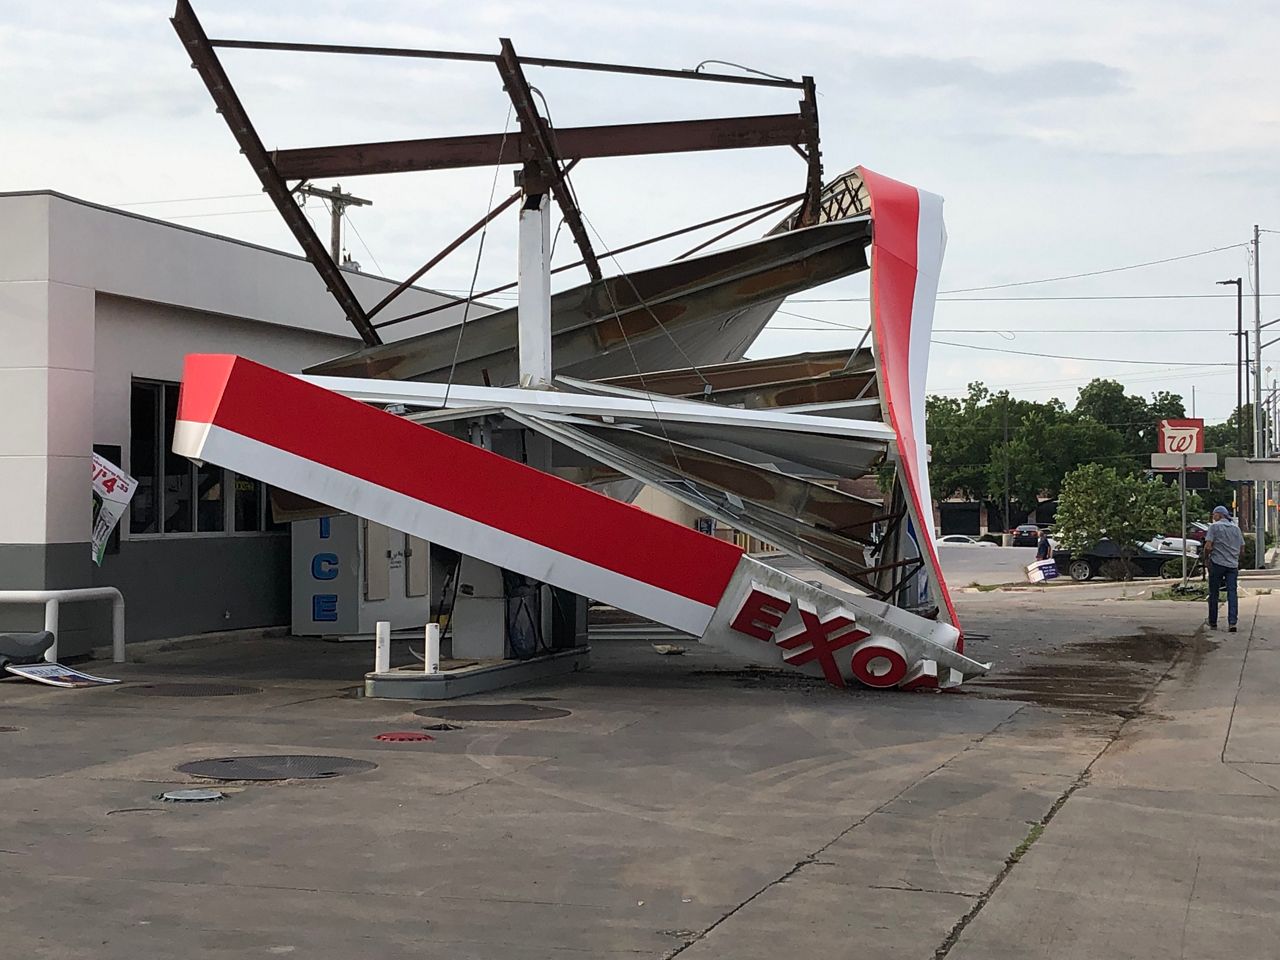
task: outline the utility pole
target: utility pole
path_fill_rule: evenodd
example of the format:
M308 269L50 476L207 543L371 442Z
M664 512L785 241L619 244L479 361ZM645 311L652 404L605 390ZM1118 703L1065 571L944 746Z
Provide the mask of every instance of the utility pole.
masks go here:
M1230 280L1218 281L1216 285L1235 285L1237 292L1237 330L1235 335L1237 342L1237 404L1235 417L1237 425L1237 433L1236 456L1244 456L1244 441L1242 412L1243 398L1244 333L1243 326L1243 282L1241 277ZM1235 486L1235 503L1233 509L1239 523L1240 506L1243 502L1243 483L1238 481Z
M341 230L345 209L349 206L364 206L371 205L372 201L357 197L350 193L344 193L339 184L335 184L331 190L325 190L305 183L297 188L297 192L306 196L322 198L328 201L331 220L330 251L335 264L341 265Z
M1255 432L1254 455L1256 459L1266 457L1262 406L1261 321L1260 290L1259 244L1260 228L1255 223L1252 243L1253 251L1255 324L1254 337L1254 422ZM1262 569L1265 563L1266 503L1266 484L1255 481L1255 568Z
M1010 521L1010 468L1009 455L1008 402L1009 398L1006 391L1003 400L1003 430L1004 448L1003 452L1004 464L1004 529L1007 533L1011 530Z

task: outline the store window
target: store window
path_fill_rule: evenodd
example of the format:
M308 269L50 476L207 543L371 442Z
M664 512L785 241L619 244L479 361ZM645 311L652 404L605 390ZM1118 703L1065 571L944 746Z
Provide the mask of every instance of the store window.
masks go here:
M179 390L179 384L134 380L131 391L130 471L138 483L130 508L130 534L140 536L161 534L172 535L272 532L288 529L285 525L271 522L268 489L263 483L210 464L197 465L172 450Z

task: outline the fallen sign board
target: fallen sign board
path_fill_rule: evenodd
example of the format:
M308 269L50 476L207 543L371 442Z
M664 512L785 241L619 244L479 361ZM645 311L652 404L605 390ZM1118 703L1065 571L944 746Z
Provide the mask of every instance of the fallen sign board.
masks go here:
M1226 477L1227 481L1280 481L1280 459L1260 459L1229 457L1224 460Z
M53 686L68 688L92 687L119 683L119 680L93 676L57 663L41 663L37 664L5 664L5 670L14 675L40 683Z
M1151 458L1151 466L1153 470L1170 470L1215 468L1218 462L1216 453L1171 454L1159 453L1152 453Z

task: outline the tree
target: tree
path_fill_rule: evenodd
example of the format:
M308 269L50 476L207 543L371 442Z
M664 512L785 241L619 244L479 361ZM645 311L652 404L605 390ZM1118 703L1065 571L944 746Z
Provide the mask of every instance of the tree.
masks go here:
M1149 465L1149 454L1156 452L1158 435L1158 420L1185 417L1185 407L1181 396L1165 391L1155 392L1150 402L1139 396L1127 394L1123 385L1113 380L1095 379L1080 390L1074 410L1078 417L1085 418L1116 431L1122 439L1121 453L1128 457L1117 457L1117 466L1129 471L1146 470Z
M1123 556L1132 556L1137 544L1181 528L1179 490L1160 481L1123 474L1115 468L1095 463L1080 466L1064 478L1056 516L1056 527L1059 541L1070 551L1088 550L1100 540L1109 539L1118 545ZM1203 506L1194 494L1188 494L1188 513L1203 512Z

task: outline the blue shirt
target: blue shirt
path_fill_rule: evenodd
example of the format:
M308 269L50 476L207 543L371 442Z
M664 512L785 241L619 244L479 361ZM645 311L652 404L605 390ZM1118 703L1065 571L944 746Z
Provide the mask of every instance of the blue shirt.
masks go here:
M1218 519L1211 524L1206 534L1206 543L1210 545L1209 559L1220 566L1234 568L1238 567L1240 552L1244 543L1243 534L1234 522L1224 519Z

